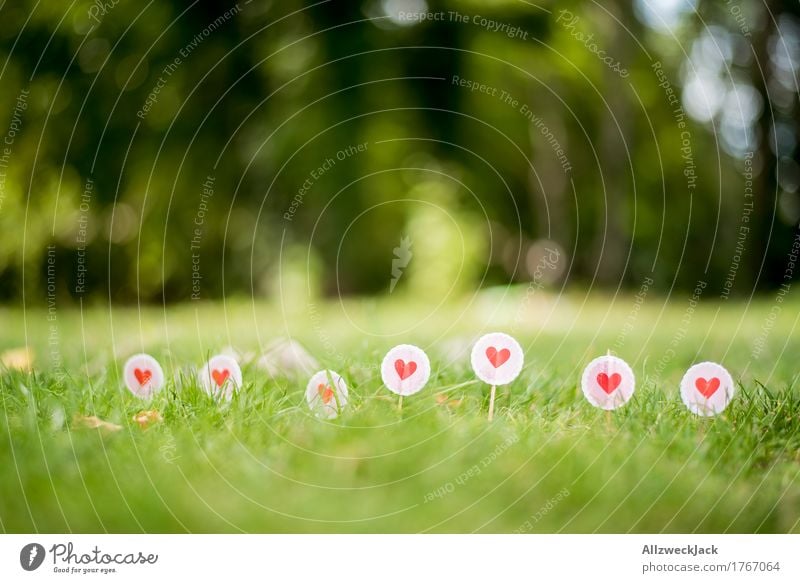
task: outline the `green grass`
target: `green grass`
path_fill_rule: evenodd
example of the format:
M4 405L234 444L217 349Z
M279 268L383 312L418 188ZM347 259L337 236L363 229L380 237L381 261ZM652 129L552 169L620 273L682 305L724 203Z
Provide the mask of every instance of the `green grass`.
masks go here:
M33 373L5 371L0 374L0 530L7 532L388 532L800 532L800 393L796 387L799 344L795 329L799 305L784 303L759 356L752 357L753 344L774 306L768 298L752 303L701 304L686 323L687 298L649 298L636 317L631 297L542 297L520 312L522 289L504 295L489 290L471 302L453 303L432 311L399 299L321 303L310 316L306 306L253 306L246 302L175 306L166 311L113 308L60 309L52 322L44 311L0 310L0 350L29 344L37 354ZM288 334L301 340L324 365L341 373L351 382L351 406L341 418L327 423L310 416L302 396L306 378L270 378L252 363L244 364L245 387L230 403L221 405L204 395L191 379L191 368L227 344L254 353L271 338ZM476 334L493 330L512 332L526 349L526 365L519 380L499 391L496 421L487 424L488 389L475 381L465 358L449 361L441 348L467 344ZM637 392L627 406L609 416L585 403L578 384L582 367L608 348L630 362L637 376ZM699 360L717 360L728 366L740 389L732 405L717 419L698 419L684 408L676 388L684 371ZM401 413L376 370L386 349L403 341L426 347L434 370L426 390L406 399ZM141 348L159 357L173 381L148 404L121 389L120 368L126 357ZM124 427L109 434L75 425L74 415L94 415ZM165 421L143 430L130 419L141 409L158 409Z

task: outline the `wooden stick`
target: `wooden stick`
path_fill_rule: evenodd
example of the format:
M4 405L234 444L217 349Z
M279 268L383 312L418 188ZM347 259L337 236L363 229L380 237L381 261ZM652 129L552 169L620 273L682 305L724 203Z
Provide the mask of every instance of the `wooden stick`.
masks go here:
M490 422L493 420L494 412L494 407L496 391L496 385L491 385L490 401L488 417L488 421Z
M703 416L699 421L698 426L698 446L702 444L706 437L707 423L708 417Z
M399 398L398 406L400 411L402 412L403 406L403 395L400 395Z

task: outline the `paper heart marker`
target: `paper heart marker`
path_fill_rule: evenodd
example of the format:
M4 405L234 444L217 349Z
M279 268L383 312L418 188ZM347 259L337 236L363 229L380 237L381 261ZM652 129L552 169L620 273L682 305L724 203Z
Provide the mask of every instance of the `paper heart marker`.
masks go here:
M729 404L735 394L735 385L733 379L726 369L717 363L709 362L704 362L694 365L688 369L681 381L680 389L682 400L689 410L700 416L712 416L721 413Z
M523 351L518 342L512 337L503 333L491 333L480 337L473 347L471 355L471 364L476 374L480 379L488 384L497 386L511 383L521 372L524 359Z
M229 355L225 354L220 354L212 357L200 370L198 374L198 382L202 389L208 394L218 398L222 398L228 400L232 398L233 392L241 388L243 380L241 369L236 359Z
M486 349L486 355L490 363L496 368L500 367L508 361L511 355L511 351L507 348L505 348L498 350L495 346L491 346Z
M478 378L491 386L488 420L492 421L494 413L494 404L497 386L509 384L520 374L524 360L524 356L521 346L513 337L503 333L490 333L480 337L473 347L471 354L471 364Z
M697 389L704 397L709 398L719 389L721 382L719 378L715 377L708 379L699 376L695 381L695 385Z
M610 376L605 373L599 373L596 378L598 385L608 394L609 394L616 390L622 381L622 376L618 373L614 373Z
M332 387L321 382L318 386L318 392L319 396L324 404L328 404L334 397L334 391Z
M146 369L134 368L134 375L140 386L144 386L149 382L152 377L152 372L150 369Z
M581 380L581 385L585 398L594 406L609 411L619 408L629 401L635 390L635 378L631 367L621 358L608 354L596 358L589 363L584 370Z
M381 374L382 380L387 388L399 396L399 406L402 410L402 397L417 393L425 386L429 379L431 370L429 358L423 350L417 346L406 344L402 344L392 348L383 359L381 367Z
M147 354L142 353L131 356L126 362L123 368L123 376L126 387L135 395L147 399L162 389L164 384L164 374L162 369L156 359Z
M313 375L307 385L305 393L306 400L310 408L318 417L330 419L336 418L347 405L349 397L347 383L338 373L330 370L321 370Z
M416 372L417 368L417 363L413 360L406 362L402 359L396 359L395 362L395 369L400 380L405 380Z
M230 370L226 368L224 369L212 369L211 375L218 387L222 387L230 375Z

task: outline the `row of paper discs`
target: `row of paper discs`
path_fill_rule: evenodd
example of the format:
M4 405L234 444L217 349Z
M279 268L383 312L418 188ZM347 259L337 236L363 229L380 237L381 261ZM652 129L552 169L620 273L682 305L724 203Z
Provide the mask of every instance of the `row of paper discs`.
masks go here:
M627 403L634 393L635 379L631 368L623 359L606 354L591 361L582 374L582 387L584 395L591 404L604 410L613 410ZM515 339L505 333L491 333L481 337L472 348L471 363L477 377L492 386L491 420L495 387L511 383L521 373L524 357L522 349ZM681 396L687 407L697 415L710 416L718 414L726 408L734 393L734 384L730 374L720 364L704 362L691 367L681 380ZM387 388L402 397L416 394L427 384L431 370L429 358L423 350L416 346L404 344L392 348L385 357L381 366L382 379ZM347 405L349 397L347 383L340 374L330 370L322 370L312 376L306 388L306 399L310 407L320 416L334 419ZM242 373L237 361L229 355L217 355L210 359L198 374L199 383L207 393L227 399L242 385ZM149 397L164 386L164 374L158 362L148 354L138 354L128 360L123 368L126 386L137 396Z

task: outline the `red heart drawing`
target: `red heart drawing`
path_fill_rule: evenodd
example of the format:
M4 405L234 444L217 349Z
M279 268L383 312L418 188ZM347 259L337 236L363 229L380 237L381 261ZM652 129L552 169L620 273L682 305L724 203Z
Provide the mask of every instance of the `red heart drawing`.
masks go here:
M230 371L228 369L220 370L215 369L211 371L211 375L218 386L222 386L226 381L230 375Z
M716 377L713 377L709 380L702 377L698 377L695 382L695 385L697 389L705 398L709 398L717 391L720 386L720 379Z
M138 368L134 368L134 375L140 385L143 386L149 382L152 376L152 371L148 370L142 370Z
M413 361L410 361L407 363L401 359L397 359L394 365L397 373L401 380L404 380L414 374L417 369L417 363Z
M327 404L331 401L334 396L334 392L332 388L321 383L318 386L318 393L324 403Z
M608 394L612 393L620 385L622 378L619 373L614 373L610 376L605 373L599 373L596 378L598 385Z
M504 348L499 351L493 346L486 349L486 355L491 364L496 368L504 364L510 358L511 354L510 349Z

